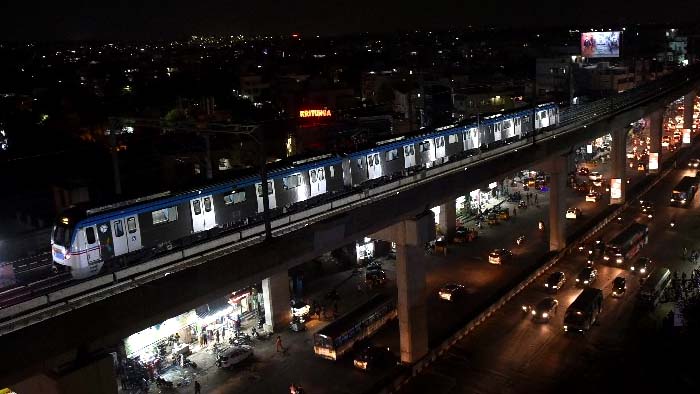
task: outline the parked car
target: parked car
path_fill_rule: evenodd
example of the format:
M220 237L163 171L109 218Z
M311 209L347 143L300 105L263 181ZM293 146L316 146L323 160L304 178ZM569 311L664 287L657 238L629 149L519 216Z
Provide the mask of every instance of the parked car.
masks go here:
M507 262L511 259L513 255L511 251L506 249L494 249L489 255L488 259L490 264L501 264Z
M599 193L595 191L590 191L586 196L586 202L595 202L599 201L601 197L600 193Z
M562 287L566 281L566 275L562 272L555 272L550 274L545 283L545 288L550 291L555 292L562 288Z
M566 212L566 219L577 219L581 216L581 212L580 209L576 208L568 208Z
M580 286L590 286L596 280L597 276L597 270L592 267L586 267L581 271L576 279L576 284Z
M448 301L453 301L465 295L465 288L463 285L456 283L449 283L442 287L438 292L438 296L442 299Z
M353 366L362 370L374 370L382 366L393 364L397 362L396 356L392 353L388 347L383 347L367 344L359 346L353 358Z
M631 272L639 274L641 279L644 279L649 276L649 275L652 270L652 262L649 258L645 257L640 257L629 267Z
M231 368L236 365L248 359L253 356L253 347L246 345L240 346L235 346L224 349L218 356L216 361L216 365L221 368Z
M531 313L533 321L540 322L549 322L552 316L556 314L558 309L559 301L551 297L547 297L542 300L532 308Z
M621 297L626 291L626 280L624 277L618 276L613 280L612 287L612 296L615 297Z
M588 176L591 181L602 180L603 176L600 172L594 171L592 172L590 172Z

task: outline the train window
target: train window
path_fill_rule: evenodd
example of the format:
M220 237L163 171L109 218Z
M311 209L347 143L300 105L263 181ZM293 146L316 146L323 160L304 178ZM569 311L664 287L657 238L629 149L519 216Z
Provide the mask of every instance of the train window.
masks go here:
M268 196L273 194L274 193L272 181L269 181L267 182ZM256 186L258 197L262 197L263 195L262 188L262 184L257 184Z
M136 232L137 230L136 220L135 217L131 217L127 219L127 232L131 234Z
M316 170L311 170L310 173L311 182L317 182L317 177Z
M374 158L375 165L379 165L380 164L379 155L380 154L376 154L375 153Z
M332 166L329 167L330 173L330 177L333 178L334 176L334 167Z
M430 141L424 141L424 142L420 144L420 151L421 153L429 150L430 148Z
M386 152L386 158L385 156L386 161L390 161L394 160L398 158L398 149L393 149ZM403 148L406 149L406 147Z
M318 175L319 180L323 181L324 180L325 180L324 170L323 169L319 169L317 173Z
M357 164L360 170L361 169L363 168L362 163L362 158L358 158L357 160Z
M210 197L205 197L203 201L204 201L204 205L205 209L206 212L210 212L212 210L212 206Z
M122 220L118 220L114 222L114 236L116 237L120 237L124 235L124 231L123 224Z
M195 215L197 215L201 214L201 204L199 199L197 199L192 201L192 204ZM167 217L166 216L165 221L167 221ZM155 221L154 224L156 224Z
M410 148L408 145L403 147L404 151L404 156L409 156L410 154Z
M449 135L448 142L448 143L453 144L453 143L457 143L459 140L458 134L451 134L453 135Z
M167 222L172 222L176 220L178 216L177 211L177 207L169 207L152 212L152 219L154 225ZM199 200L193 200L193 206L195 205L194 202L197 202L196 206L200 208ZM129 232L132 233L131 229ZM199 211L201 214L201 209Z
M234 191L230 194L224 196L224 201L226 205L235 204L240 203L245 201L246 199L245 191L244 190L240 190L238 191Z
M368 156L367 160L368 164L368 167L373 167L374 165L374 161L372 157L373 156Z
M286 189L290 189L298 187L301 183L301 174L294 174L287 177L283 178L283 183ZM311 175L312 179L312 181L315 181L315 176ZM310 174L314 173L314 170L310 170Z
M85 232L87 244L93 244L97 241L96 240L94 229L93 227L87 227L86 229L85 227Z

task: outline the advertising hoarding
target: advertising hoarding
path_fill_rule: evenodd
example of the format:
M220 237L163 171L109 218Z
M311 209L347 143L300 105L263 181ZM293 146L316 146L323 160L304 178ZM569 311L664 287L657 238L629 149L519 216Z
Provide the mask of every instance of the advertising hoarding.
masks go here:
M650 152L649 155L649 162L648 167L649 171L658 170L658 158L659 154L656 152Z
M612 178L611 180L610 195L611 199L620 199L622 196L621 186L622 187L621 179L617 178Z
M682 143L685 144L690 144L690 132L691 130L687 128L686 128L684 129L683 130L682 139Z
M618 57L620 56L621 33L618 31L613 31L611 32L586 32L581 34L581 53L584 58L595 58Z

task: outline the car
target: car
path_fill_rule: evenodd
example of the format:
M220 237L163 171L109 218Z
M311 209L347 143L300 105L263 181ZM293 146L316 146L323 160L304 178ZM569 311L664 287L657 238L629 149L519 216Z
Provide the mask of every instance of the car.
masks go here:
M580 209L576 208L568 208L566 212L566 219L577 219L581 216L581 212Z
M253 356L253 347L246 345L239 346L235 346L229 347L220 352L217 357L216 361L216 365L221 368L231 368L236 365L244 361Z
M630 266L630 270L634 273L639 274L642 279L647 278L652 270L652 262L649 258L645 257L640 257Z
M600 193L594 191L590 191L586 196L586 202L595 202L599 201L601 197Z
M368 344L357 346L357 350L353 358L353 364L356 368L367 371L370 370L374 370L384 365L394 364L397 361L395 356L388 347L384 347Z
M587 182L583 181L584 182L577 182L573 187L576 192L581 193L588 193L590 190L590 186Z
M589 169L585 167L581 167L580 169L579 167L578 173L579 175L584 176L588 175L590 172L590 170Z
M546 281L544 285L546 289L553 292L557 292L563 286L566 281L566 275L562 272L555 272L550 274Z
M689 160L688 165L689 168L696 168L700 167L700 159L694 158Z
M592 172L590 172L588 176L591 181L602 180L603 176L600 172L594 171Z
M597 276L597 270L592 267L585 267L579 274L576 279L576 284L580 286L590 286L596 280Z
M654 209L653 205L649 202L643 202L640 207L640 211L643 217L645 217L649 219L653 218L654 213Z
M533 321L538 322L548 322L557 312L559 303L556 299L551 297L547 297L542 300L533 307L530 313L531 313Z
M613 280L612 287L612 296L615 297L621 297L626 291L626 280L624 277L618 276Z
M512 251L505 249L494 249L489 255L488 259L490 264L500 264L504 263L508 261L512 258Z
M442 287L438 292L438 296L442 299L448 301L453 301L457 299L465 294L465 288L463 285L456 283L449 283Z
M386 283L386 272L382 269L368 269L365 274L365 283L369 286L380 286Z

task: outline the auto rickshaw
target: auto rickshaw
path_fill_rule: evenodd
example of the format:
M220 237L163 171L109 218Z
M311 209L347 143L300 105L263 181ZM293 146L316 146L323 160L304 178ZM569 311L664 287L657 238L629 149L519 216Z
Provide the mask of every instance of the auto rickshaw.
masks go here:
M498 214L498 219L503 220L508 220L510 215L509 214L509 210L507 209L502 209Z

